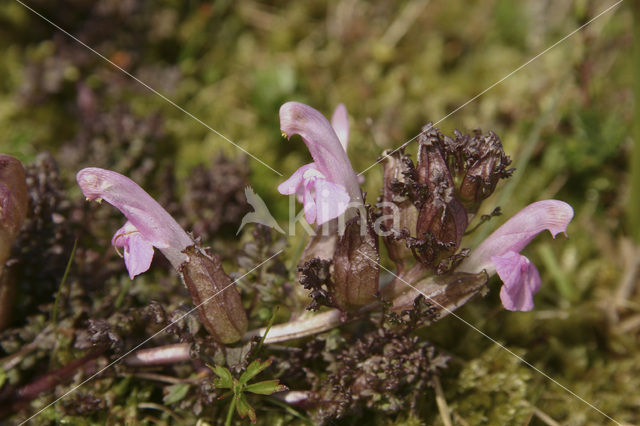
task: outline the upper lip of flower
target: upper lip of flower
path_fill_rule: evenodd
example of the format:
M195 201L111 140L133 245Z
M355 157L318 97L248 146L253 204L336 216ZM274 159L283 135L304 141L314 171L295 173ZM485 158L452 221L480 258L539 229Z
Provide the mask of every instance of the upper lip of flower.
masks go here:
M510 251L519 252L538 234L546 229L555 237L559 233L566 233L567 227L573 217L573 210L569 204L558 200L543 200L528 205L497 229L488 237L463 261L458 270L470 272L478 272L484 269L491 273L495 273L495 268L491 260L492 256L499 256Z
M85 168L78 172L76 178L85 196L90 200L98 199L106 201L121 211L146 242L160 249L176 268L187 258L181 251L194 243L189 236L162 206L132 180L118 173L108 170L97 168Z
M335 109L331 125L322 114L313 108L297 102L287 102L280 108L281 129L286 138L296 133L301 136L315 162L301 166L289 179L278 186L278 191L284 194L296 193L298 200L304 203L306 220L310 223L322 224L343 214L349 208L349 201L362 204L362 196L357 177L346 154L349 127L346 109L342 104Z
M526 311L533 309L533 296L538 290L540 286L540 277L535 266L524 256L519 253L535 236L546 229L555 237L560 232L566 233L567 227L573 217L573 210L569 204L556 200L545 200L530 204L507 221L482 242L462 263L458 269L459 271L474 272L485 270L490 274L498 273L504 284L500 293L501 299L506 309Z
M334 129L327 119L319 112L310 106L297 102L287 102L281 106L280 111L281 130L288 137L298 133L302 138L313 158L316 169L325 176L328 181L343 186L350 197L352 201L362 201L362 196L357 177L349 160L344 147Z

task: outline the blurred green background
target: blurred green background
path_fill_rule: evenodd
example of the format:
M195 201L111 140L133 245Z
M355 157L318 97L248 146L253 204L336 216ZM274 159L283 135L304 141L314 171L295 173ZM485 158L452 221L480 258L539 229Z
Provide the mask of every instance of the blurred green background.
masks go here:
M349 155L357 172L371 166L384 149L396 147L417 135L423 124L441 119L614 3L591 1L457 1L415 0L394 2L356 0L283 2L221 1L37 0L27 4L278 171L284 178L250 158L250 182L282 222L288 218L288 200L277 193L276 186L310 158L301 140L284 141L279 134L278 107L287 100L303 101L329 116L338 102L347 105L351 124ZM471 236L467 247L529 202L553 197L571 203L576 214L567 239L541 236L524 251L540 268L543 284L532 313L511 313L501 310L495 280L488 298L468 304L459 314L501 342L617 420L631 422L640 420L640 292L637 287L639 251L628 236L639 231L627 218L628 200L640 187L631 185L630 159L633 153L634 98L633 86L639 70L633 48L633 1L627 0L438 124L442 131L495 130L517 170L484 205L486 213L501 205L504 215ZM147 159L174 167L177 186L195 165L205 163L221 151L235 158L242 152L21 5L11 0L0 3L0 150L28 162L45 149L57 158L70 193L81 196L72 179L80 167L98 165L125 173ZM495 412L496 399L507 398L515 411L532 404L562 424L605 424L604 417L539 374L494 351L493 344L453 317L422 331L423 335L469 363L467 374L444 378L443 385L457 424L498 424L518 418L514 413ZM76 151L88 123L103 121L102 151ZM378 165L365 173L368 201L374 202L381 184L381 170ZM115 124L103 118L126 110ZM489 374L474 379L473 372L484 371ZM415 143L406 150L415 154Z

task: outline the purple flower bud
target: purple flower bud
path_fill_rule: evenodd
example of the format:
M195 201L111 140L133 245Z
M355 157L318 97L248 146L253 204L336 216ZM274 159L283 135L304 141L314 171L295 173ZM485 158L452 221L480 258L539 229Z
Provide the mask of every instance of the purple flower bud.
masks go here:
M490 275L497 272L504 284L500 293L502 302L506 309L513 310L527 311L533 308L533 296L540 288L540 277L534 265L524 256L518 254L536 235L546 229L555 237L560 232L566 233L567 227L573 217L573 209L567 203L556 200L545 200L531 204L523 209L495 231L478 246L461 264L457 271L476 272L484 270Z
M336 130L323 115L311 107L297 102L287 102L280 109L281 130L286 138L299 133L312 156L314 162L301 167L286 181L278 187L279 192L286 195L295 193L305 207L305 217L309 223L322 224L343 214L346 210L350 201L362 203L362 196L356 175L347 156L345 149L348 138L348 121L346 117L346 111L339 107L335 113L333 119L340 137L336 134Z

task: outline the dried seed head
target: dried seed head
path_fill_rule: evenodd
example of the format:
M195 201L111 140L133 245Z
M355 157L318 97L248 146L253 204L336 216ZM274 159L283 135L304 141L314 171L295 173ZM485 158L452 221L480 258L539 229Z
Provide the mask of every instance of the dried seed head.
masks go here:
M490 131L486 136L481 134L479 129L470 140L467 135L469 156L466 162L468 166L460 185L458 193L461 200L470 213L476 213L482 201L491 195L500 179L508 177L512 174L513 169L506 169L512 161L505 154L500 140L496 134Z
M450 170L446 159L447 146L450 150L453 144L450 139L445 140L444 136L428 124L419 138L419 152L417 172L419 183L427 188L427 197L421 205L417 225L417 237L419 241L414 242L413 247L419 261L428 266L434 267L443 259L454 254L458 248L467 226L467 213L463 205L455 196L454 178Z
M415 237L418 217L418 210L414 203L418 190L415 183L416 172L410 157L402 152L397 151L390 153L383 153L384 158L383 167L383 190L380 207L382 215L380 219L383 232L388 233L383 240L388 250L390 258L402 269L407 259L411 258L412 254L403 240L408 236Z
M436 186L445 184L448 187L453 187L454 183L452 175L445 160L446 156L445 146L443 140L443 135L429 124L427 124L418 138L419 147L417 171L419 183L427 186L430 191L433 191Z
M423 243L416 247L419 260L425 265L433 267L437 266L441 260L454 254L458 249L467 226L467 212L459 201L453 197L442 198L438 195L431 201L427 201L423 206L419 214L417 232L418 237Z

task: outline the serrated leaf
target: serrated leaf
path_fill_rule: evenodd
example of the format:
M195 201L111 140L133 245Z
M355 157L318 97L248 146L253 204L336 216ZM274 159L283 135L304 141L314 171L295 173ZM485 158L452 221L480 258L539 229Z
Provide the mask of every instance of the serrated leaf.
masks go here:
M245 384L269 366L271 365L272 361L269 360L262 362L259 360L255 360L248 366L246 370L241 376L239 380L240 384Z
M216 388L224 389L225 388L232 389L234 384L232 375L229 370L221 366L217 365L208 367L219 377L216 379L214 379L214 384Z
M286 386L279 383L279 380L276 379L272 380L268 380L255 383L246 386L245 390L257 394L266 395L270 395L274 393L284 391L289 389Z
M250 405L247 400L245 395L241 394L236 400L236 407L237 411L241 418L248 416L252 422L252 423L256 423L257 419L254 409Z
M188 392L190 385L185 383L178 384L172 385L166 388L167 394L163 398L163 403L168 405L176 403L184 399Z

